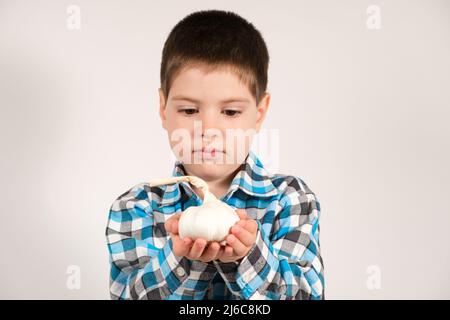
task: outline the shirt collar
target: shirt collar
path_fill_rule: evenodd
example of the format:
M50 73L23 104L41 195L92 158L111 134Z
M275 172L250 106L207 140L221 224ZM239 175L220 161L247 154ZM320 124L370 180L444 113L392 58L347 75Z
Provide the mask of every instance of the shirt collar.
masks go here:
M229 198L237 189L239 189L251 196L264 198L273 196L278 194L278 190L273 184L270 178L270 174L266 170L260 160L252 150L250 150L247 156L234 177L226 194L225 199ZM162 186L163 194L160 207L170 205L178 201L181 196L179 185L183 186L186 193L190 197L194 192L191 186L187 181L174 184ZM172 176L183 176L187 174L182 163L178 160L176 160L173 168Z

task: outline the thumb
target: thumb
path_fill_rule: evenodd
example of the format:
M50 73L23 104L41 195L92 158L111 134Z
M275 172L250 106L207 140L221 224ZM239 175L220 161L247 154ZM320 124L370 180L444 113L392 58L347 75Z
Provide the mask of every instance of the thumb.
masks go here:
M236 209L236 212L241 220L243 220L247 219L247 215L245 210L243 209Z
M164 226L167 232L170 233L172 232L171 229L172 220L168 219L170 220L167 220L164 224Z

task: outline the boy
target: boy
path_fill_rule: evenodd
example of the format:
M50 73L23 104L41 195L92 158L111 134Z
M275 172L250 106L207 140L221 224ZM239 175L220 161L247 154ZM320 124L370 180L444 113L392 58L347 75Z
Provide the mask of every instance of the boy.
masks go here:
M183 150L177 153L173 176L193 175L205 180L214 196L236 209L240 219L229 231L225 246L202 239L181 238L178 234L178 220L182 211L189 207L201 205L203 196L198 189L186 182L162 186L151 186L147 183L139 183L117 198L111 207L106 233L111 264L110 293L112 299L324 299L323 261L320 254L319 235L320 205L315 195L301 178L282 174L270 175L250 148L248 137L227 137L224 144L219 142L226 130L253 130L258 133L268 109L270 96L266 91L269 55L261 34L248 22L235 13L213 10L192 13L179 22L171 32L164 46L161 66L160 113L163 127L168 133L172 150L178 149L174 137L183 132L189 141L183 143ZM240 159L234 157L238 152L235 142L244 143L244 152ZM217 161L219 156L229 156L236 161ZM202 127L198 135L198 123Z

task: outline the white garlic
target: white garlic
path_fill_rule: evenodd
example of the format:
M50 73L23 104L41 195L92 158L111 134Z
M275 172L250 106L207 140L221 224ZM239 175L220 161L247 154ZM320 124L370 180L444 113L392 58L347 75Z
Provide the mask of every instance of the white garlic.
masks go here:
M179 177L173 177L166 179L154 179L150 181L150 186L155 186L166 185L185 181L190 183L200 189L204 195L203 204L199 206L192 206L183 211L180 217L179 224L179 234L181 238L185 237L189 237L193 239L202 238L208 241L217 241L222 245L226 244L225 239L228 234L231 227L240 220L235 210L227 204L219 200L210 192L207 184L204 180L194 176L181 176Z

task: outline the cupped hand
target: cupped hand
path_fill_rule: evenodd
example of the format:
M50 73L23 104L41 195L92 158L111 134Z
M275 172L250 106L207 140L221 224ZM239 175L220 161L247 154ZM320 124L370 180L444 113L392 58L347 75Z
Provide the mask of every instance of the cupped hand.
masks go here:
M194 240L189 237L184 237L182 240L179 235L178 225L181 214L177 213L170 218L165 222L165 227L167 232L169 233L172 240L173 247L173 251L174 255L181 257L185 257L191 260L198 260L203 262L207 262L218 259L218 257L222 254L224 249L218 242L214 241L208 243L204 238L198 238Z

